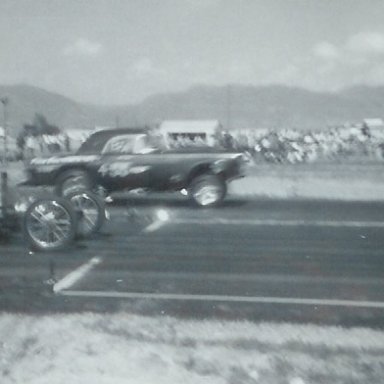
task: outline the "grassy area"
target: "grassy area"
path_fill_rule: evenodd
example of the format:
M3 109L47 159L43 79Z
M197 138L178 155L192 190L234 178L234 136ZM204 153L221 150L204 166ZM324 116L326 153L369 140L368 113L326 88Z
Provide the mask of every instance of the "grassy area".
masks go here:
M335 327L300 326L286 324L254 324L246 322L182 321L167 317L151 318L120 313L109 315L87 314L44 316L23 316L4 314L0 317L0 375L2 384L21 383L109 383L113 384L126 383L164 384L177 383L217 383L242 384L251 383L270 384L279 383L296 384L335 383L344 384L379 383L384 381L384 332L363 329L343 329Z
M237 195L274 198L306 198L344 200L384 200L384 164L377 162L364 163L340 163L288 164L266 164L253 166L245 178L234 181L230 186L230 192Z

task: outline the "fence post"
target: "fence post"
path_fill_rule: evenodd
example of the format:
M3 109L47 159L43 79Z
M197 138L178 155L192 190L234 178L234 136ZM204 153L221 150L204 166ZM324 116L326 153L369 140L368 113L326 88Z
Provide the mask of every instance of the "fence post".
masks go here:
M7 172L3 171L1 172L0 181L0 207L3 219L6 215L6 212L8 204L7 199L8 177Z

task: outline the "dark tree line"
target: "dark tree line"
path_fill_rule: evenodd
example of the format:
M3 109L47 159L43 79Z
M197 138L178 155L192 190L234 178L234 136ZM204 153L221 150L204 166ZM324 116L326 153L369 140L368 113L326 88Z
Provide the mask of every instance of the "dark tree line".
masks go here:
M44 115L37 113L34 118L33 122L30 124L24 124L23 129L20 133L17 138L17 145L19 149L24 150L26 142L26 137L38 137L44 135L50 135L55 136L60 134L62 130L55 125L49 123Z

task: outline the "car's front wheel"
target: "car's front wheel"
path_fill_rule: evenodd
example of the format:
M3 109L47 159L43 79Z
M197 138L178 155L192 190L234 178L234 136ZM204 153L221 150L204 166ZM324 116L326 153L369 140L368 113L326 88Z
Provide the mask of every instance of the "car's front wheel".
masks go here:
M203 207L207 207L214 206L220 203L225 197L227 191L226 182L219 177L215 175L203 175L199 176L192 180L188 192L190 199L197 205Z

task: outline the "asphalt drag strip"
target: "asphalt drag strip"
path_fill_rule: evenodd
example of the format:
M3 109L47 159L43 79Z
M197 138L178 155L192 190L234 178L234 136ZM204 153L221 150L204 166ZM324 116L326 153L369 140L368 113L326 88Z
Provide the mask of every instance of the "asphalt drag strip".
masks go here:
M68 300L92 302L92 308L99 307L133 308L145 314L156 313L170 313L204 317L208 314L224 315L233 318L244 318L284 321L292 320L307 321L317 320L334 324L370 322L377 324L384 319L384 285L382 265L383 247L383 226L381 222L366 220L266 220L213 217L202 220L187 217L179 218L156 224L152 230L143 230L139 236L127 238L121 231L114 237L112 250L102 249L99 243L97 252L103 255L103 262L94 264L91 268L84 266L85 273L71 284L56 283L63 289L55 289L57 296ZM117 220L114 225L121 226L121 221Z
M54 255L22 255L17 247L10 245L8 249L20 254L14 258L11 254L1 259L4 274L16 276L21 267L23 276L27 276L31 265L38 275L47 276L49 259L55 267L50 306L59 310L81 311L88 310L105 311L122 309L145 314L169 314L202 318L213 316L241 319L287 321L313 321L336 324L384 324L384 271L382 267L384 243L384 223L381 204L345 204L310 202L295 203L271 202L264 203L254 202L228 205L222 208L197 210L182 206L161 207L157 203L153 206L144 205L136 211L117 206L111 207L111 217L102 234L75 244L73 248Z

